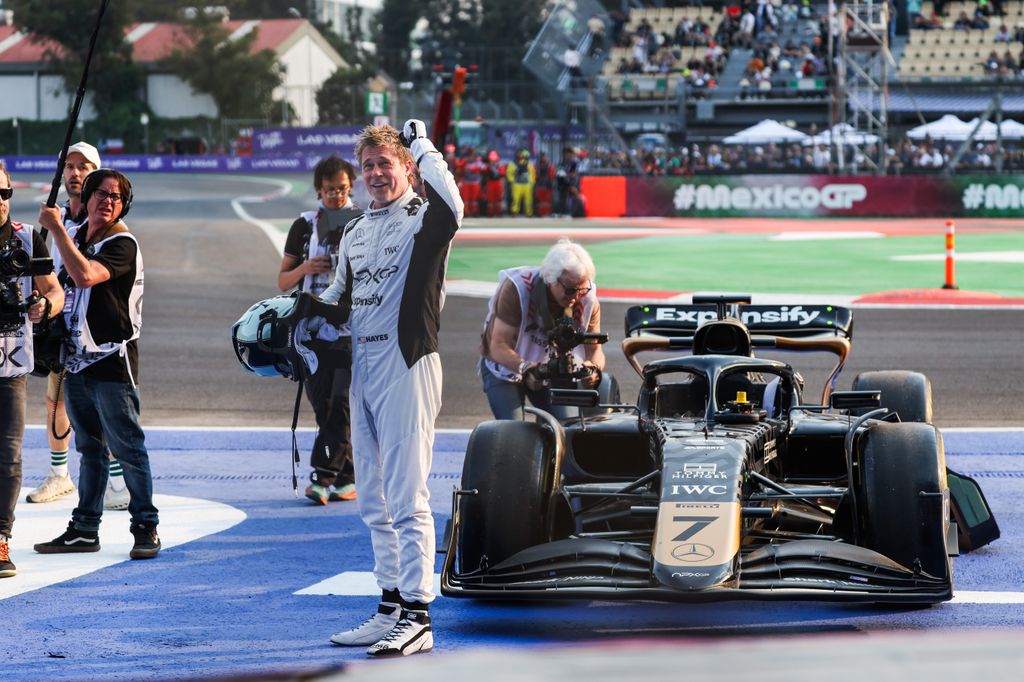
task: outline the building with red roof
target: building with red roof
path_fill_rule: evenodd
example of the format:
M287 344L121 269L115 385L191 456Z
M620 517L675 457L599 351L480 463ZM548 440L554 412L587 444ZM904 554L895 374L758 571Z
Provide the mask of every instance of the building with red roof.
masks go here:
M304 18L223 22L233 40L256 31L252 52L272 49L283 69L284 81L275 94L276 99L287 99L295 115L293 125L314 126L318 119L315 95L322 83L346 63L321 34ZM58 120L66 118L73 95L46 61L47 42L34 40L11 25L0 25L0 90L5 94L0 100L0 119ZM214 102L208 95L194 92L189 86L160 63L173 52L190 42L181 24L148 22L128 26L125 35L132 48L133 60L146 70L145 92L140 93L156 116L171 118L218 115ZM87 94L81 116L87 121L95 116Z

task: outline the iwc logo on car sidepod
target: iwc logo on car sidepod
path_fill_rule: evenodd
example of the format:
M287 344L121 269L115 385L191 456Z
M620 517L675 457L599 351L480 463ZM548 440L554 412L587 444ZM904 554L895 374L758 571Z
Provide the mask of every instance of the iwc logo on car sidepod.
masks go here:
M676 559L683 562L695 563L705 561L711 558L715 555L714 549L708 545L697 543L685 543L675 547L671 552L672 556Z

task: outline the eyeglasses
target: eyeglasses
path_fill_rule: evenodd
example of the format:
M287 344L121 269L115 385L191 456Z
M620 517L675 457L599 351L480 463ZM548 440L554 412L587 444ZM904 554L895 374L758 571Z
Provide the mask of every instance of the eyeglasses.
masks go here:
M320 190L323 195L328 197L332 197L341 196L350 192L351 187L346 186L344 187L324 188Z
M95 189L92 195L96 197L101 203L109 199L113 204L121 203L122 199L122 195L118 193L111 193L101 189Z
M585 286L573 287L567 285L559 279L558 282L560 286L564 289L567 294L578 296L584 296L591 291L592 287L589 283Z
M0 188L0 199L4 200L4 201L8 200L12 197L13 193L13 188L9 187L4 188Z

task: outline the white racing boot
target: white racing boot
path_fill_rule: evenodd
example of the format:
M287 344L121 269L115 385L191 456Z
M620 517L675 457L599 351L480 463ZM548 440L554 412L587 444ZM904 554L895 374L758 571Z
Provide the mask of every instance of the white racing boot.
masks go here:
M403 609L399 620L393 628L380 640L367 649L367 654L374 657L403 656L432 651L433 641L430 616L428 612Z
M378 642L398 623L402 608L398 604L387 602L381 602L376 613L355 628L335 634L329 639L332 643L341 646L367 646Z

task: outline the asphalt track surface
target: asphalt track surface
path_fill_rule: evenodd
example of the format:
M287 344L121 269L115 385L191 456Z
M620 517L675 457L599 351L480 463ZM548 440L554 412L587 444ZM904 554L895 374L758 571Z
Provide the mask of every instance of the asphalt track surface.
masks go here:
M61 532L73 502L19 506L13 546L19 577L0 581L0 651L5 652L1 679L184 679L327 670L348 664L340 679L553 679L584 674L595 679L630 677L721 679L863 678L927 673L936 679L961 679L966 660L975 679L1019 679L1021 664L1022 521L1018 503L1024 468L1024 410L1018 402L1024 371L1019 355L1024 310L1017 308L859 308L853 353L841 383L863 369L903 368L924 371L934 383L936 423L945 429L949 465L979 478L1002 527L1004 537L992 546L957 560L957 600L934 608L914 610L842 605L738 602L708 606L596 602L504 605L439 599L433 610L438 633L434 655L416 658L417 665L365 663L363 653L327 645L328 635L363 618L376 603L365 577L372 566L369 542L353 504L314 506L292 497L287 453L294 385L280 379L259 379L243 373L228 344L228 328L251 303L274 294L279 255L261 229L239 218L231 200L283 192L280 180L139 175L130 223L143 245L147 277L141 394L167 548L155 562L127 562L127 514L110 512L101 534L100 565L86 572L79 557L39 557L29 547ZM443 310L441 343L445 375L444 407L437 440L431 490L439 536L450 509L450 491L457 484L467 429L489 416L473 368L485 299L452 295ZM279 227L312 202L303 178L294 177L286 196L241 204L247 216ZM616 350L626 303L603 303L611 370L620 378L625 396L635 393L637 383ZM26 438L25 487L35 486L45 474L47 455L42 428L32 428ZM34 222L33 193L20 188L14 202L14 217ZM32 381L29 422L43 424L42 381ZM532 221L552 230L535 238L548 244L573 221ZM827 362L798 363L808 379ZM307 427L298 434L304 459L312 436ZM19 590L43 573L46 585ZM83 574L62 579L62 569ZM305 406L303 425L313 423Z

